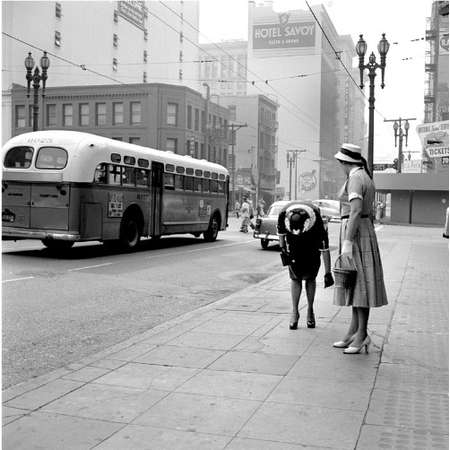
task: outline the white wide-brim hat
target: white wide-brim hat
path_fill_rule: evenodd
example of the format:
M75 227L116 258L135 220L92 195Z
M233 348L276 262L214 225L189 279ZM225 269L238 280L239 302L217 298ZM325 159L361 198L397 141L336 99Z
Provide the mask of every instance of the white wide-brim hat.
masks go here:
M352 163L362 163L361 147L353 144L347 143L343 143L339 152L334 155L335 158L341 161Z

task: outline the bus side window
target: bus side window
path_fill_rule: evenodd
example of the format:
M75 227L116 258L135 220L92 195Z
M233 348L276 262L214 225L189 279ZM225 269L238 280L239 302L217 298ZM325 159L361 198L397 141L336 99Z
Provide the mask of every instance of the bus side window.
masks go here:
M109 165L108 176L108 184L115 185L120 185L121 183L121 167L117 165L111 165L113 164Z
M202 188L203 192L209 192L209 184L210 180L208 179L203 179L202 182Z
M133 167L122 167L122 184L125 186L135 186L135 171Z
M96 168L94 176L94 183L105 184L106 184L107 180L107 169L106 171L107 165L105 164L99 164Z
M185 190L187 190L192 191L193 189L194 184L193 179L194 181L193 177L189 176L185 176Z
M175 186L174 175L175 174L168 173L164 173L164 185L165 189L173 190Z
M210 188L211 192L218 192L218 181L216 180L211 180L210 183Z
M220 193L224 193L225 189L225 182L223 181L219 181L218 184L218 192Z
M136 169L136 185L139 186L148 186L149 184L149 171L144 169Z
M199 192L203 191L202 190L202 179L197 177L195 178L194 179L194 191Z
M183 190L184 188L184 176L182 175L175 175L175 189L178 190Z

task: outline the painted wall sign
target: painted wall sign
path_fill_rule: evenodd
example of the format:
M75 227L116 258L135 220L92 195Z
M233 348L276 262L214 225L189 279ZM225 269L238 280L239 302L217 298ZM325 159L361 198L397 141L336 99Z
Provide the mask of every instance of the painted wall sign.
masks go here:
M315 22L297 22L289 23L289 14L280 14L280 23L271 24L253 25L253 49L260 49L283 48L304 47L314 47L315 43Z
M145 1L118 1L118 9L119 15L137 27L144 30L145 28L145 19L147 16L145 9Z

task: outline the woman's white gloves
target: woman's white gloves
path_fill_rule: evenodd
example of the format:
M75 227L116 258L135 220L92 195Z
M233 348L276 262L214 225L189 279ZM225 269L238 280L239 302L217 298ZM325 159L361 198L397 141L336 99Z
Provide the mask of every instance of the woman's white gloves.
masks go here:
M352 258L352 256L353 242L349 240L344 240L342 244L341 255L344 256L351 258Z

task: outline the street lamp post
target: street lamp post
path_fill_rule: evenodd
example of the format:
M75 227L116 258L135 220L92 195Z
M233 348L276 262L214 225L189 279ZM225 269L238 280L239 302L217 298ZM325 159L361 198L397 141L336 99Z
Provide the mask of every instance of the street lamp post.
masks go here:
M31 82L33 82L34 97L33 106L33 131L38 131L38 116L39 112L38 93L41 80L42 82L42 97L45 97L45 87L47 78L47 71L50 65L50 61L45 50L40 60L41 72L39 69L31 55L30 51L24 62L26 70L27 90L27 98L30 98L30 92ZM34 73L32 73L33 67L34 69Z
M378 44L378 51L381 59L380 64L376 63L376 55L372 52L369 57L368 64L364 64L364 59L367 48L367 43L364 41L362 33L356 47L356 52L359 57L360 81L360 88L364 89L363 75L366 68L369 72L370 87L369 102L369 130L368 153L368 164L370 172L373 173L374 131L375 89L375 83L376 69L381 69L381 88L384 89L384 76L386 64L386 56L388 52L390 44L385 37L385 33L383 33L382 38Z
M393 125L395 144L397 148L397 136L398 138L398 152L397 169L397 173L401 173L402 169L403 155L403 137L405 137L405 147L409 146L408 145L408 134L410 126L409 121L416 120L416 118L410 118L404 119L401 118L397 119L385 119L384 122L394 122ZM402 128L402 119L405 122Z

